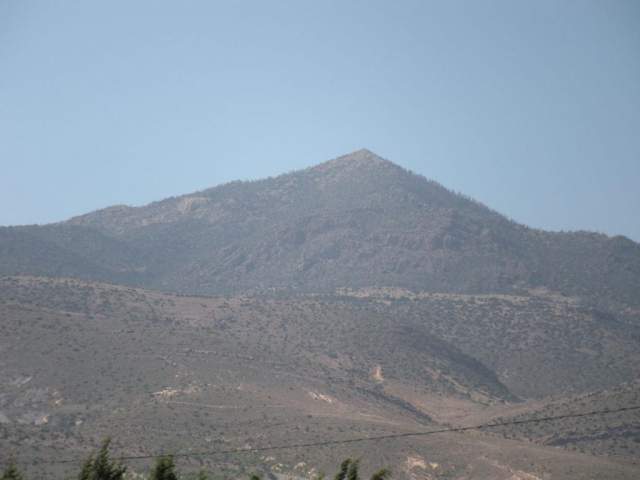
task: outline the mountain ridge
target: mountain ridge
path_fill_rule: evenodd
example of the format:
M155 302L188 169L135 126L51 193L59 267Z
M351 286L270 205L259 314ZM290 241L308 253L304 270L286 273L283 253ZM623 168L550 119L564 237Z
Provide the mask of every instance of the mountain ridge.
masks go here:
M177 208L182 214L190 212L190 207L197 206L198 201L215 195L220 191L224 191L251 186L259 186L271 182L281 183L291 181L303 175L322 176L335 176L342 177L359 173L366 174L368 170L375 168L379 169L378 174L383 173L387 176L402 176L407 177L411 176L438 191L439 194L472 204L485 210L501 216L498 212L476 200L450 190L435 181L406 169L401 166L379 156L367 149L363 148L355 151L315 165L270 177L253 180L235 180L185 194L170 197L139 206L133 206L122 204L107 207L72 217L58 224L91 224L91 217L97 214L106 213L129 213L159 206L164 206L173 202L178 202Z
M76 266L65 274L152 288L202 294L273 288L312 291L328 291L343 287L394 286L419 290L467 292L513 292L541 286L605 304L640 306L640 245L625 238L585 232L559 233L533 229L515 222L476 201L446 189L438 183L411 172L363 148L312 167L261 180L232 182L138 207L115 206L78 216L53 225L0 228L0 274L57 275L65 262ZM24 245L41 241L54 253L52 262L39 262L36 269L30 259L35 254Z

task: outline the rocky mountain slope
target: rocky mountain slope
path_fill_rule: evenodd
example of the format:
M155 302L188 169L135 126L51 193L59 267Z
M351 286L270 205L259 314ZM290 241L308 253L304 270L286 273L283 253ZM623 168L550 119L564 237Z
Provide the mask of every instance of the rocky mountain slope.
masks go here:
M566 418L560 421L527 424L525 429L518 425L493 430L493 433L501 434L511 438L530 441L550 446L567 448L575 451L603 456L614 456L640 457L640 419L637 411L623 411L595 417ZM509 414L509 408L502 413L507 415L494 420L500 421L523 420L552 416L572 415L577 411L596 411L621 409L633 405L640 405L640 384L637 380L603 390L599 390L579 395L556 398L544 402L537 408L527 408L519 412L518 406L514 408L515 414Z
M74 218L59 225L0 228L0 274L64 275L189 293L208 294L273 288L303 291L330 291L339 287L394 286L423 291L466 293L513 293L541 287L634 313L640 305L640 245L624 238L591 233L553 233L530 229L515 223L481 205L380 158L365 149L308 169L255 182L236 182L139 207L116 206Z

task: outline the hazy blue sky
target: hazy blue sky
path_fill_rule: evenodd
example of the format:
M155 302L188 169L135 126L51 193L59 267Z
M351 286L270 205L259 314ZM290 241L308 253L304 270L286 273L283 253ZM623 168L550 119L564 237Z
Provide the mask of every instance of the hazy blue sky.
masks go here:
M139 204L237 179L258 178L305 167L362 147L475 198L518 221L550 229L588 229L640 238L640 0L572 1L306 1L59 1L0 0L0 224L44 223L113 204Z

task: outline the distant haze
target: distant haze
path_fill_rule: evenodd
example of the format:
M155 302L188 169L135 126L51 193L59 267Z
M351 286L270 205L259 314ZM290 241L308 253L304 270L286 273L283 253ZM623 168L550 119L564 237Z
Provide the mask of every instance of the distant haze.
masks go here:
M522 223L551 230L593 230L640 240L640 2L623 0L612 2L581 1L491 2L360 1L128 2L84 2L4 1L0 7L0 225L48 223L114 204L139 205L233 180L264 177L306 167L363 147L469 196Z

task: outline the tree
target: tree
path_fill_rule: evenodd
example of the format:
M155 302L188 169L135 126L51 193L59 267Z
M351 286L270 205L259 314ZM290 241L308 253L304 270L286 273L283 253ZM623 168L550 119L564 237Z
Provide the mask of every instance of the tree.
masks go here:
M126 471L126 467L118 463L111 460L109 456L109 450L110 440L108 437L103 443L96 456L92 455L86 460L78 477L78 480L123 480Z
M0 480L23 480L23 476L16 467L15 463L11 462L6 468L0 478Z
M341 463L338 473L335 475L334 480L360 480L359 475L359 460L355 460L348 458ZM369 480L389 480L391 476L391 470L383 468L374 473Z
M149 478L149 480L178 480L178 477L175 471L175 466L174 461L172 456L164 456L158 458Z
M78 480L91 480L92 476L93 468L93 455L91 455L84 463L81 470L80 474L78 476Z
M349 468L347 476L347 480L359 480L359 460L354 460L350 462Z
M391 476L391 472L389 469L383 468L374 473L371 477L371 480L386 480L390 478Z
M339 470L337 474L335 475L334 480L345 480L347 476L349 469L349 467L352 461L349 457L342 462Z
M208 480L208 477L205 471L203 470L201 470L198 474L196 478L196 480Z

